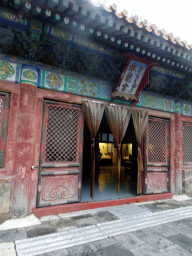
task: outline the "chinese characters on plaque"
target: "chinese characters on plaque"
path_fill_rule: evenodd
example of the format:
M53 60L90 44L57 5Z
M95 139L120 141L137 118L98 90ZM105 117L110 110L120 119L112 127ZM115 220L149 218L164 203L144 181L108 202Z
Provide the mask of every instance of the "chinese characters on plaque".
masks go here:
M127 100L130 100L135 103L139 101L139 95L142 89L146 86L148 82L149 72L151 69L153 64L150 63L146 61L146 62L147 63L138 61L138 57L135 61L135 59L131 59L127 64L122 74L115 91L113 93L113 98L118 97L122 97Z

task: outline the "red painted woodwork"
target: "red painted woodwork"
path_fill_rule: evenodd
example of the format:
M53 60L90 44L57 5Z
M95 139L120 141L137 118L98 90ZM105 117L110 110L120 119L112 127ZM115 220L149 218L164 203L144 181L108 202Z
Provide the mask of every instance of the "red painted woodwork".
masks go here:
M14 187L11 211L12 216L17 217L28 214L32 212L40 216L45 215L61 213L107 206L118 205L128 203L133 203L138 201L155 200L163 199L172 197L171 193L152 195L148 195L118 200L113 200L105 202L81 203L65 204L41 208L37 208L36 205L38 181L38 169L31 170L31 166L38 166L39 164L41 133L42 126L43 104L44 99L52 100L67 103L81 104L83 97L68 93L64 93L42 89L38 89L36 86L27 84L16 84L8 82L0 82L0 91L9 93L9 102L7 134L4 167L0 169L0 180L5 180L9 182L13 182ZM171 166L172 187L174 187L174 167L175 163L174 154L174 145L176 136L175 129L176 122L174 114L151 110L149 111L155 116L159 115L168 118L172 118L170 122L172 126L170 137L171 150L170 155L172 160L170 161L172 168ZM46 172L53 176L53 178L64 176L78 176L78 185L80 188L81 178L79 174L78 168L74 167L66 168L63 171L63 167L55 166L57 168L44 168L42 174L42 180L47 177L43 174ZM192 118L186 117L187 121L191 122ZM83 120L81 117L81 130L83 126ZM79 162L82 157L82 153L79 156ZM80 145L80 150L82 147L82 139ZM60 189L56 189L57 194Z
M170 141L169 139L170 147L170 162L169 166L170 170L169 173L169 177L168 177L170 182L169 183L169 191L173 193L175 193L175 144L175 115L173 114L170 118L170 137L169 135Z
M183 162L184 165L192 165L192 146L191 148L192 142L192 123L187 122L183 122L182 128L183 132Z
M37 96L36 111L35 128L36 128L35 132L34 145L33 162L32 166L39 166L40 147L41 135L42 124L43 106L44 99L54 100L55 101L67 103L81 104L84 97L79 96L68 93L64 93L53 91L42 89L37 89ZM31 213L33 208L36 207L37 200L38 172L39 172L38 168L37 168L32 171L31 170L32 175L31 180L31 188L29 198L29 204L30 202L28 213ZM81 117L81 131L83 128L84 121ZM55 171L51 168L49 168L49 172L55 172L56 172L56 168ZM74 169L72 166L70 170L73 174ZM57 167L57 170L60 171L61 167ZM47 171L46 167L43 171L43 172L47 172ZM64 173L68 173L63 171L63 175ZM51 207L47 207L48 210ZM83 147L82 143L80 146ZM81 156L79 157L82 157L82 153Z
M192 164L191 162L185 163L183 158L183 154L181 154L181 160L180 158L181 163L181 167L182 171L181 175L184 175L185 178L186 173L191 172L192 168ZM182 127L184 122L187 126L188 125L192 126L192 117L182 116L181 117ZM183 142L183 128L181 131L181 140L182 140L180 145L182 148L181 152L183 153L183 145L181 145ZM186 191L186 187L183 187L182 186L182 190ZM185 186L185 182L184 180L184 184L181 184Z
M16 160L14 166L17 172L17 178L14 183L14 188L12 212L13 212L15 216L21 216L27 213L29 208L30 200L31 183L32 175L31 167L33 164L34 140L35 126L34 119L35 121L36 105L36 98L37 100L36 94L37 90L36 86L27 84L20 84L20 98L18 114L17 123L16 146L16 150L15 154Z
M180 194L182 193L182 165L183 167L182 158L182 144L183 140L182 123L181 114L177 114L179 113L175 114L175 180L176 192Z
M152 172L148 172L147 175L147 193L157 193L168 192L167 179L167 172L163 172L162 170L157 171L155 170Z
M41 191L42 191L40 199L40 202L41 206L44 205L49 205L53 203L56 204L61 204L66 203L70 201L72 202L75 201L79 201L78 198L78 194L79 184L78 180L79 180L78 174L74 174L76 175L71 175L47 176L43 176L41 186L42 186Z
M169 129L168 120L165 120L157 118L149 118L147 130L146 143L146 163L145 186L145 194L156 193L164 193L169 191L169 183L168 185L169 177L169 150L170 152L169 145Z
M48 207L42 208L34 208L32 209L32 213L37 217L56 214L73 212L78 211L105 207L116 206L125 204L129 204L133 203L151 201L168 199L172 198L173 194L171 193L165 193L163 194L143 195L135 197L123 199L115 200L111 200L98 202L84 203L78 203L62 205Z
M4 92L9 93L9 98L8 115L7 124L6 139L6 143L4 159L4 164L3 168L0 168L0 180L5 180L11 182L15 181L16 176L15 178L16 171L14 167L15 153L16 139L15 141L16 136L17 120L18 111L19 103L18 105L19 99L20 89L19 85L8 82L0 81L0 91Z
M39 165L39 175L38 188L37 203L38 207L48 206L52 205L63 204L80 201L81 183L80 176L81 178L82 144L80 143L82 134L82 127L81 108L76 105L71 104L45 100L44 102L43 121L41 143L41 149ZM74 174L74 165L76 168L76 174ZM59 166L61 170L57 170ZM48 171L49 167L51 171Z

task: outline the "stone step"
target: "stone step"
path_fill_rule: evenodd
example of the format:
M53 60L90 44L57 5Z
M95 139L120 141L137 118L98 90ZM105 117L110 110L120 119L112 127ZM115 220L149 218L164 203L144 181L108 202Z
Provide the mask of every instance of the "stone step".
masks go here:
M153 226L170 222L178 220L185 218L192 217L192 206L181 208L176 209L153 213L140 214L140 216L131 216L130 218L126 218L119 220L103 223L97 224L98 227L110 237L112 236L121 234Z
M107 238L108 236L97 227L93 225L85 227L74 229L69 231L65 231L48 235L32 238L21 240L15 241L17 254L19 256L32 256L53 251L70 247L90 242Z
M190 217L192 217L192 206L188 206L190 207L185 207L153 213L152 212L137 214L131 216L127 216L123 219L102 223L81 228L78 228L67 231L31 238L15 241L18 256L33 256L57 250L71 247L77 245L83 244L94 241L104 239L108 237L149 227L170 222Z

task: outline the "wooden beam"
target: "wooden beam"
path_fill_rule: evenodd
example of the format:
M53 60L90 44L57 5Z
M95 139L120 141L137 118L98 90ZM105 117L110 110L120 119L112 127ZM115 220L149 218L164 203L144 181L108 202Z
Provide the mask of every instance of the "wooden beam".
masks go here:
M59 1L60 0L48 0L46 5L50 8L53 8L58 5Z
M56 6L56 10L62 12L68 9L69 7L69 0L61 0L63 1L59 1L59 3L57 7Z

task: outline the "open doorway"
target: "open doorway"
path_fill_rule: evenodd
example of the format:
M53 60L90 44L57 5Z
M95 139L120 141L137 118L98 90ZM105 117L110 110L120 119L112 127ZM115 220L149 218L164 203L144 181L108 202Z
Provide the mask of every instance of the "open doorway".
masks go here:
M85 123L84 136L84 144L83 161L82 194L82 202L102 201L111 200L116 200L122 198L135 197L137 194L137 143L132 118L130 120L126 133L122 142L122 150L121 169L120 192L118 196L116 191L117 171L117 148L115 144L114 138L109 126L105 113L104 114L96 138L96 148L95 157L96 161L95 176L95 194L93 201L90 196L91 160L91 143L90 134L87 126Z

